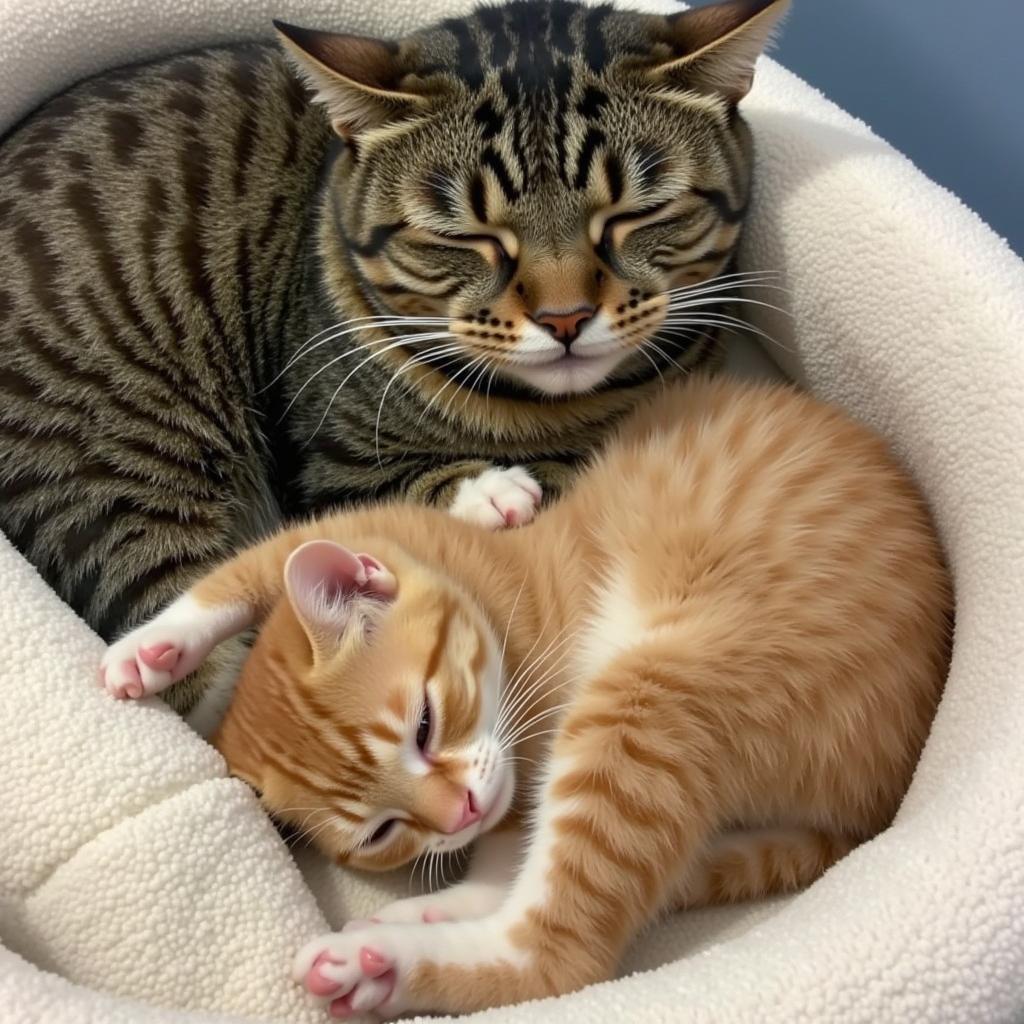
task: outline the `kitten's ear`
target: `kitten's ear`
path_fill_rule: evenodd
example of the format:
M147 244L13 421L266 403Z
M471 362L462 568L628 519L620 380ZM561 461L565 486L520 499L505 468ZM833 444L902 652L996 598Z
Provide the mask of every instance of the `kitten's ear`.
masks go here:
M292 606L309 637L315 651L333 646L350 629L363 626L379 610L382 603L390 603L397 595L397 580L375 557L363 553L357 554L332 541L318 540L304 543L290 555L283 570L287 593Z
M402 74L397 58L398 46L390 41L351 35L324 32L302 28L274 20L274 26L287 52L300 72L316 91L316 99L327 107L331 123L336 133L346 139L362 130L384 124L427 104L424 96L400 89Z
M680 55L651 69L650 75L657 81L694 91L719 95L731 103L736 103L746 95L752 85L755 62L767 45L789 6L789 0L727 0L723 2L685 11L669 18L676 53Z

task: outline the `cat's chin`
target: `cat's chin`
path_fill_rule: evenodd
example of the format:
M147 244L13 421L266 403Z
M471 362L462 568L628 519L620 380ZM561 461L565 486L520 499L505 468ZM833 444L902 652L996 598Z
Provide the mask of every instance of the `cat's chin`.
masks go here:
M561 396L585 393L594 389L604 382L621 361L626 353L620 350L588 358L568 355L548 363L535 365L508 363L502 367L505 374L541 393L550 396Z

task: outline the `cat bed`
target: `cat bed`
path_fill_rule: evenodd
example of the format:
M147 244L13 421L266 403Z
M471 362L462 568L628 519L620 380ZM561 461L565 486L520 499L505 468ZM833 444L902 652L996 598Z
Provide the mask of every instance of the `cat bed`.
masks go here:
M862 126L786 71L765 60L746 107L759 147L758 187L743 257L746 267L779 271L793 317L761 317L774 357L790 376L885 432L918 479L933 507L955 578L958 622L949 684L912 787L892 828L842 861L804 894L759 905L675 915L637 942L618 980L556 1000L480 1015L489 1020L598 1024L629 1019L699 1022L1007 1021L1024 1019L1024 280L1024 266L975 216ZM102 645L0 537L0 781L4 819L0 847L0 1020L144 1024L233 1021L312 1022L323 1015L287 977L292 952L306 939L405 891L405 880L349 876L308 853L295 862L242 783L227 778L222 760L160 703L115 704L93 685ZM398 34L419 21L466 6L441 0L392 0L385 8L355 0L187 0L174 4L81 0L27 4L0 0L0 132L53 92L96 70L204 43L264 35L271 15L320 26Z

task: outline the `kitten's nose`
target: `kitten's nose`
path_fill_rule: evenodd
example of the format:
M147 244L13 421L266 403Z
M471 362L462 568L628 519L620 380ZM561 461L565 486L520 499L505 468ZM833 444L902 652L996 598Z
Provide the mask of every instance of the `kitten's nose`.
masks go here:
M446 829L446 834L456 834L475 822L480 818L481 814L471 791L467 789L459 815L450 828Z
M568 350L572 343L578 336L584 325L594 316L595 310L594 306L584 306L568 312L540 311L533 316L534 321L544 328L557 340L561 342Z

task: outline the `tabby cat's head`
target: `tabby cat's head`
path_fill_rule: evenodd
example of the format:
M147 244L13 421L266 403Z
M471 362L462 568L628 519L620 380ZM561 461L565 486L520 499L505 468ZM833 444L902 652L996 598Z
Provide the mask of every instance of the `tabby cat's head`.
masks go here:
M408 344L432 350L435 364L477 362L518 385L551 395L582 393L691 345L695 338L669 326L642 352L664 321L672 290L720 274L733 254L747 204L751 163L750 136L735 107L751 85L754 63L789 0L735 0L663 17L557 0L514 0L502 6L486 6L395 42L319 32L278 24L283 42L327 108L334 130L349 143L331 179L329 239L351 255L376 313L415 317L438 336Z
M268 810L339 861L370 870L391 869L426 852L459 849L499 822L511 805L514 783L512 764L503 751L497 723L502 670L499 642L475 603L449 580L419 565L396 546L382 542L374 551L387 559L388 569L374 556L353 553L329 540L305 543L290 556L285 572L287 596L264 626L244 669L235 696L214 741L233 772L257 788Z

